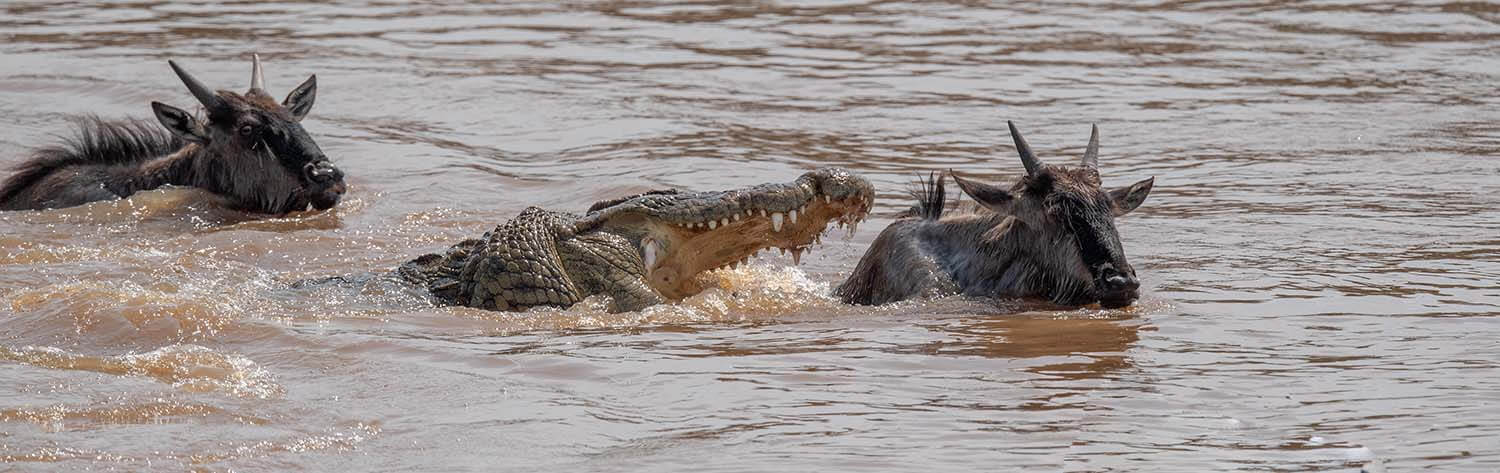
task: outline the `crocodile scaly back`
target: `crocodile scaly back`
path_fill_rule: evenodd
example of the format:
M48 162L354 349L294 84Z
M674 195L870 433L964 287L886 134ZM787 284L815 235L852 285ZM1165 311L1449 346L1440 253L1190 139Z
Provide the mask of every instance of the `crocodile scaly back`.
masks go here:
M486 235L483 244L471 252L458 277L459 287L458 302L467 306L492 310L523 310L536 306L557 306L566 307L581 301L584 297L565 272L557 247L558 238L571 236L571 216L530 207L515 218L500 225Z

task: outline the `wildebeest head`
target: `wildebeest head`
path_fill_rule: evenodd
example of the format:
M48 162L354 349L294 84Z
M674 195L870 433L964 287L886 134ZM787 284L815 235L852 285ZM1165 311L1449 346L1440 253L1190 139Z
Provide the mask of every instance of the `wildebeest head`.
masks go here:
M1024 251L1031 255L1052 291L1049 297L1057 303L1079 304L1097 301L1105 307L1127 306L1138 297L1139 282L1135 271L1127 261L1113 219L1140 206L1152 188L1154 176L1127 187L1107 190L1102 188L1098 168L1098 127L1093 127L1089 143L1078 166L1045 165L1035 156L1012 122L1009 128L1028 175L1009 189L965 179L950 170L962 191L992 211L1014 217L998 225L1024 225L1030 238Z
M158 102L152 102L153 111L161 123L179 137L202 147L206 152L194 167L194 180L230 197L235 205L247 210L276 214L307 209L308 204L321 211L337 204L345 190L342 172L332 164L300 123L312 107L316 93L316 75L311 76L279 103L266 92L259 56L254 54L250 89L244 94L222 90L214 92L172 60L169 65L206 110L206 122L183 110Z

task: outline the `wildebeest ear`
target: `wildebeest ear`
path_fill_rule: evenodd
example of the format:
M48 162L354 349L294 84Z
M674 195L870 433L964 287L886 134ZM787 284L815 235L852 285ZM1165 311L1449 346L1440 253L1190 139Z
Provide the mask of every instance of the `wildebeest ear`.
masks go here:
M1112 214L1117 217L1129 213L1141 205L1147 197L1154 184L1154 177L1150 177L1125 188L1110 189L1109 194L1112 203Z
M155 115L163 126L176 135L188 141L201 144L207 144L210 140L209 136L201 123L189 113L179 108L153 101L151 105Z
M291 113L296 121L300 121L309 113L315 101L316 89L316 75L312 75L300 85L290 92L284 100L283 104Z
M963 192L981 204L999 213L1010 214L1011 205L1015 200L1011 193L1002 188L993 185L965 179L952 170L948 171Z

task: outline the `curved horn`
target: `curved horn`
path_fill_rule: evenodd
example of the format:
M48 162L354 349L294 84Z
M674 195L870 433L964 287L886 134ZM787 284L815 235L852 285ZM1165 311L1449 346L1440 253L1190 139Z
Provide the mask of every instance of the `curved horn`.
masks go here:
M204 107L210 110L214 110L222 107L222 102L215 92L199 81L175 62L169 59L169 64L176 74L184 83L190 91Z
M252 54L252 59L253 63L252 70L252 75L250 89L255 90L265 91L265 88L261 63L258 54Z
M1039 173L1044 165L1036 158L1029 146L1012 121L1007 121L1009 128L1019 155L1027 171L1028 175L1035 175Z
M1096 123L1092 127L1090 139L1081 161L1082 167L1097 169L1098 165L1099 132Z

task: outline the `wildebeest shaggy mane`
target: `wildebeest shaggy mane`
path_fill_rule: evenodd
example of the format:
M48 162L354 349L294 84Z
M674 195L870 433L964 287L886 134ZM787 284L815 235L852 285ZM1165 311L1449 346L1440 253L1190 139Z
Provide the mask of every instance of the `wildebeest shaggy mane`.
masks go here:
M29 158L12 168L13 175L0 184L0 202L9 200L17 193L53 171L73 165L86 164L117 164L134 163L171 153L185 146L186 142L155 123L138 119L111 121L90 115L69 118L73 125L73 135L61 137L58 143L35 150Z

